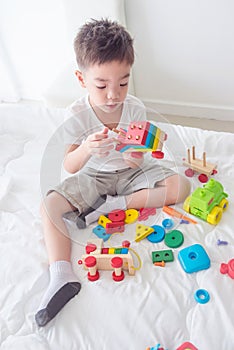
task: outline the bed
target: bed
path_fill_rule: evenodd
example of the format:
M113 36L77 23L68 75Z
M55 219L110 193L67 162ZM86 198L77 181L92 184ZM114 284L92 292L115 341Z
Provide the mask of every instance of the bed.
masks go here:
M181 231L184 236L183 246L173 249L174 261L166 263L165 267L155 266L152 261L152 251L168 249L164 241L153 243L145 239L135 243L134 239L137 222L126 225L124 232L110 236L110 240L104 242L105 247L119 247L124 240L129 240L136 254L132 253L136 270L134 276L130 276L126 270L124 279L120 282L113 281L111 271L100 271L100 278L94 282L89 281L83 265L78 263L85 251L86 242L98 237L92 232L94 224L78 233L75 223L70 220L66 220L72 240L72 262L75 272L82 284L81 292L44 328L38 328L34 320L34 314L48 282L48 265L39 210L41 199L49 187L66 175L61 171L62 151L55 131L61 126L64 116L64 108L48 108L41 104L33 103L29 104L0 104L0 215L1 219L0 232L0 282L0 345L1 350L27 349L42 350L52 349L87 350L142 350L160 345L165 349L174 350L187 341L200 350L234 350L234 305L233 301L234 281L229 275L220 273L220 263L228 263L234 256L233 214L234 172L234 134L228 133L207 131L199 129L172 125L163 120L158 125L169 135L164 148L165 158L157 161L183 174L185 170L183 163L188 148L195 145L197 156L201 156L204 150L207 154L207 160L217 164L218 173L213 177L222 183L228 196L229 206L216 226L196 218L197 224L180 223L180 219L173 218L176 229ZM210 268L191 273L185 272L178 259L180 250L195 244L200 244L208 254L210 261ZM161 225L163 220L169 216L160 209L156 209L156 213L140 223L147 226ZM199 288L209 292L210 300L206 303L198 303L193 296ZM202 186L197 177L190 178L192 189ZM53 176L52 164L58 164L59 176ZM174 208L183 213L182 204L177 204ZM221 245L216 244L218 239L229 243Z

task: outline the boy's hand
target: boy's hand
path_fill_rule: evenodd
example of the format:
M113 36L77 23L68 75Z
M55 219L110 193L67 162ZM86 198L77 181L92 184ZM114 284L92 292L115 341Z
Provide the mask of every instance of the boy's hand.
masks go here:
M100 132L94 133L88 136L85 142L86 144L87 149L91 156L94 156L99 158L103 158L109 155L110 151L110 150L114 149L113 139L108 137L108 128L106 127Z

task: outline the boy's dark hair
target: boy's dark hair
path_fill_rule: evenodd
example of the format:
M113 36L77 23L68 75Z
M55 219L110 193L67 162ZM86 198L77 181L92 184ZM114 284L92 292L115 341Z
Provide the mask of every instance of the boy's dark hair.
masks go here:
M116 22L108 19L97 20L93 19L91 21L83 25L77 35L74 41L74 48L79 69L85 69L94 64L101 64L113 61L125 61L131 65L134 63L134 55L133 40L130 35L123 26Z

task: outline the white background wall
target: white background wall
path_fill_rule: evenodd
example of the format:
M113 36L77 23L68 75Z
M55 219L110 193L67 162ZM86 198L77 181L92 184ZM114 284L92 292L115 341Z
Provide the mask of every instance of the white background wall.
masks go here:
M234 120L234 0L125 0L126 18L128 28L135 38L135 44L137 55L134 71L134 83L136 95L162 113L182 115L203 116L216 119Z
M109 17L116 19L125 24L135 38L136 60L134 67L134 90L136 95L153 108L164 114L172 114L203 117L234 121L234 0L73 0L0 0L0 101L16 101L20 99L40 99L44 97L48 103L58 106L65 106L84 93L76 81L74 73L76 66L73 50L73 40L77 30L83 23L91 18Z

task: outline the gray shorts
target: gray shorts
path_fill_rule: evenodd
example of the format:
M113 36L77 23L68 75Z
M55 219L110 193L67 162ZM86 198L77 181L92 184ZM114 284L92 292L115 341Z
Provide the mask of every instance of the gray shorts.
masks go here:
M111 172L101 171L90 168L83 168L76 174L66 179L60 184L48 192L55 191L62 195L75 207L82 213L92 206L92 205L101 195L105 195L107 194L112 196L119 195L128 195L140 190L148 188L155 188L159 182L168 177L176 174L173 170L153 164L148 164L140 168L134 169L128 168Z

